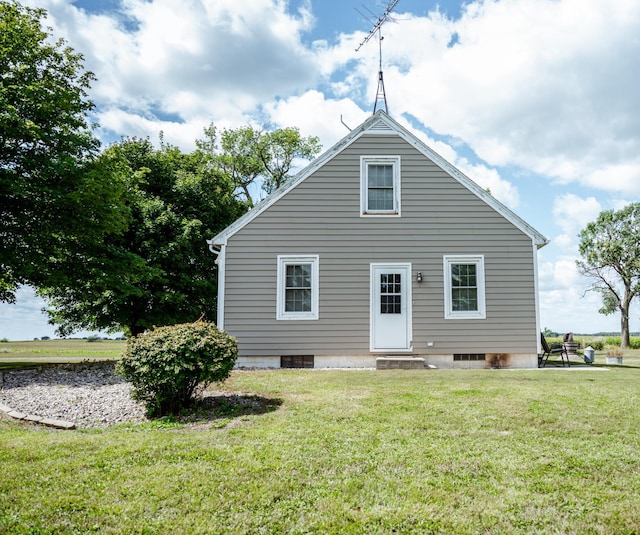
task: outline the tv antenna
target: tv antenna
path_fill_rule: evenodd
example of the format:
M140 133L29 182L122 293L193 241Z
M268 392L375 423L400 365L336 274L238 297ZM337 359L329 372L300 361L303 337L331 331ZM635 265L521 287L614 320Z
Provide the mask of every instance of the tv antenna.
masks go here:
M383 102L385 111L388 114L388 108L384 83L382 65L382 42L384 38L382 35L382 26L389 18L390 13L400 0L389 0L385 11L377 20L369 33L356 49L356 53L371 39L377 34L379 43L379 62L378 83L373 112L375 114L379 102ZM358 12L363 16L363 13Z

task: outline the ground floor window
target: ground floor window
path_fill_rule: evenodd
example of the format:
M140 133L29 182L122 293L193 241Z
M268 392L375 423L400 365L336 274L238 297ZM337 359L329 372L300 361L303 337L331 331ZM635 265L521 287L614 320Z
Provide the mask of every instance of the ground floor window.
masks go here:
M484 259L482 255L465 256L459 255L444 256L445 300L445 319L484 319L486 315L485 304Z
M277 292L277 320L311 320L318 319L319 259L317 255L302 256L280 255L278 259Z

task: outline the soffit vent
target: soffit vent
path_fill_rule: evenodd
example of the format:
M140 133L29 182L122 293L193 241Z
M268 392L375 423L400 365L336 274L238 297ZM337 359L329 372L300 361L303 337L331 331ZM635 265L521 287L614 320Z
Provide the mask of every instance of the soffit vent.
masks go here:
M380 120L369 127L366 131L366 133L387 134L394 133L394 130L385 123Z

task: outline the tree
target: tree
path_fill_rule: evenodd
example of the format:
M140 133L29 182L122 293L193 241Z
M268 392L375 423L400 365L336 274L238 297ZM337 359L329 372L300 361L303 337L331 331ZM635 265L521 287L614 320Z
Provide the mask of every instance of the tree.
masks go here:
M203 315L216 314L217 272L214 257L206 246L206 239L223 229L246 210L246 204L233 196L234 184L211 163L211 155L201 150L186 155L174 147L164 145L156 150L148 140L127 139L108 148L99 159L119 162L118 169L127 188L127 207L129 222L126 232L111 234L101 241L86 247L84 251L61 260L60 271L66 273L66 278L58 278L55 285L38 289L39 293L49 301L50 322L58 325L58 333L66 335L83 328L94 330L124 330L133 336L153 327L194 321Z
M207 139L206 146L203 140L198 141L199 148L203 149L207 148L212 156L215 155L215 164L232 180L237 194L253 207L254 201L251 194L250 187L264 172L263 166L256 149L260 143L260 132L248 126L235 129L224 129L221 135L221 151L217 152L216 139L216 129L211 125L205 132Z
M590 290L598 291L603 298L603 305L599 312L605 314L610 314L620 310L621 320L621 348L629 347L630 340L629 321L629 312L633 298L640 294L640 203L633 203L619 211L607 210L600 213L596 221L590 223L580 233L579 251L583 259L576 262L580 273L593 280Z
M42 29L41 20L47 15L44 10L24 7L15 1L0 1L0 301L14 302L16 287L23 283L41 284L56 274L57 264L56 259L70 251L82 248L84 243L100 239L106 233L119 231L126 226L127 211L121 209L124 189L116 182L107 182L107 175L101 167L111 165L106 160L97 165L93 157L100 144L93 136L86 117L94 106L86 95L94 76L83 69L82 56L65 45L63 40L52 42L50 32Z
M269 194L276 190L291 176L290 171L295 159L301 159L310 160L320 152L321 146L317 137L301 138L298 128L286 128L264 133L257 150L265 170L265 179L262 188Z
M250 206L254 205L258 191L256 184L260 180L262 190L269 194L281 186L291 175L291 170L296 160L311 160L322 150L319 140L316 136L302 137L297 128L285 128L272 131L261 131L249 126L233 129L224 129L220 135L220 148L217 143L217 130L211 126L205 130L205 138L198 141L198 148L215 156L215 163L234 183L237 195L248 202Z

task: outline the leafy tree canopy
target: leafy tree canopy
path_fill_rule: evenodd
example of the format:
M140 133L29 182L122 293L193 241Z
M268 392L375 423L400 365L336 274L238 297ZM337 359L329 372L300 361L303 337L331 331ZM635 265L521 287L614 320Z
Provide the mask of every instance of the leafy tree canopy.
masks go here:
M322 149L319 140L316 136L302 137L297 128L286 128L269 131L262 131L249 126L233 129L225 129L221 132L218 147L218 132L213 125L205 130L205 138L198 141L198 148L215 156L214 162L234 183L236 194L253 206L259 195L261 189L268 194L280 187L291 175L291 171L296 161L313 159Z
M122 179L127 189L127 208L130 220L126 232L115 233L87 248L83 255L70 256L63 261L67 280L58 280L56 285L40 289L39 293L49 301L52 308L48 311L51 323L57 324L59 333L65 335L82 328L116 330L123 329L130 334L138 334L152 327L193 321L204 315L214 315L216 310L217 274L215 259L206 246L206 239L223 229L246 210L246 204L233 196L234 184L213 165L211 154L200 149L188 155L173 147L164 145L156 150L148 140L128 139L112 146L104 152L99 161L117 161L124 171Z
M580 233L579 249L582 260L577 261L578 270L593 281L590 289L599 292L604 300L600 313L609 314L619 311L621 316L621 347L629 347L629 313L632 299L640 294L640 203L633 203L619 211L607 210L600 213L596 221L590 223Z
M96 163L92 157L99 145L92 133L86 117L94 106L86 95L94 75L84 70L81 55L76 53L61 40L53 42L51 34L40 25L46 11L21 6L17 1L0 1L0 301L13 302L17 285L24 283L41 284L56 275L56 257L82 247L85 242L100 239L105 233L118 231L126 227L127 211L122 209L123 188L113 178L108 159Z

